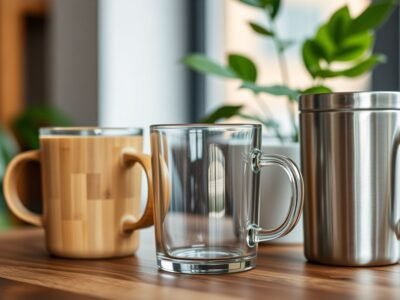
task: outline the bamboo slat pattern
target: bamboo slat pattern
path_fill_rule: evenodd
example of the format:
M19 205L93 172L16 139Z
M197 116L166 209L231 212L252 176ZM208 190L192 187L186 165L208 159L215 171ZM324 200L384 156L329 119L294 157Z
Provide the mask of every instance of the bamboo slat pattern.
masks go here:
M50 252L57 255L73 257L100 257L123 256L133 254L138 245L138 232L129 235L120 233L121 221L124 216L129 215L137 219L140 217L141 169L139 165L125 168L121 161L122 149L129 147L142 152L142 137L138 136L120 137L76 137L50 136L41 138L41 166L43 170L42 186L44 201L44 217L47 236L47 245Z

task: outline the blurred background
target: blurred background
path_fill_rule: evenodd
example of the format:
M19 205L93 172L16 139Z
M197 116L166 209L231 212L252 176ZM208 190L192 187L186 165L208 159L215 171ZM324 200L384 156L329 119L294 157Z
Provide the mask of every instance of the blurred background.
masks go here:
M245 90L239 90L236 81L224 81L219 78L207 77L189 70L181 61L182 57L193 52L203 53L219 62L223 62L227 51L245 54L253 59L259 67L259 80L266 84L274 84L279 76L278 65L271 42L254 34L246 23L250 20L261 20L264 16L258 11L235 0L38 0L0 0L0 140L1 144L0 179L10 158L18 151L37 148L37 129L42 126L65 125L136 126L147 128L150 124L194 122L223 103L242 103L254 96ZM397 7L389 20L376 33L375 51L386 54L388 63L380 65L373 72L356 79L335 79L328 83L337 91L374 90L399 90L399 42L400 35L399 11ZM309 0L282 0L282 8L278 23L280 34L290 39L301 40L315 33L316 26L327 19L333 11L344 4L348 4L353 14L359 14L368 4L369 0L333 0L329 1ZM300 48L294 45L286 53L291 76L298 86L306 85L310 80L299 57ZM284 125L290 122L282 101L271 100L271 108ZM37 189L25 193L34 210L40 211ZM3 206L0 218L1 228L8 228L14 221ZM38 166L32 165L32 174L39 174Z

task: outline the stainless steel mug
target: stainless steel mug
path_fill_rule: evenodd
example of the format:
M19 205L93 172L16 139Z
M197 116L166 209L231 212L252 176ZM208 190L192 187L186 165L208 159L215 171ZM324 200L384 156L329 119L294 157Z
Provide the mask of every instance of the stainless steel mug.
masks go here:
M399 169L396 165L400 140L400 92L357 92L355 93L342 93L305 95L300 97L300 123L302 168L305 186L304 224L305 254L308 260L319 263L349 266L367 266L393 264L398 262L400 257L400 199L399 190L400 184Z
M180 125L151 125L151 142L155 205L154 209L157 263L160 269L171 272L192 273L222 273L243 271L253 268L256 262L257 242L275 239L290 232L299 219L303 201L303 184L301 175L295 164L285 157L262 154L260 150L261 136L261 126L249 124L218 124L213 125L201 124ZM260 172L263 166L275 165L283 169L288 177L291 189L290 207L280 226L273 229L264 229L259 226L259 198ZM268 201L268 195L261 195L264 201Z

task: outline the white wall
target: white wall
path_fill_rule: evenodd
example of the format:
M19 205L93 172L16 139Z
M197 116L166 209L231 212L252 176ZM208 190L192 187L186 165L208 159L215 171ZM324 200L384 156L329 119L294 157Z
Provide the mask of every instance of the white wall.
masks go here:
M206 34L206 47L205 51L207 56L218 62L222 62L225 61L225 50L226 52L225 44L226 40L225 39L226 35L225 30L225 6L224 1L206 0L200 0L205 1L206 5L205 36ZM213 76L206 76L206 94L205 92L206 102L205 107L207 113L212 111L222 104L223 104L225 97L225 84L223 79Z
M100 124L104 126L138 126L147 128L152 123L174 123L186 121L189 99L186 98L186 70L179 61L186 52L186 11L185 0L100 0L99 29L100 61Z

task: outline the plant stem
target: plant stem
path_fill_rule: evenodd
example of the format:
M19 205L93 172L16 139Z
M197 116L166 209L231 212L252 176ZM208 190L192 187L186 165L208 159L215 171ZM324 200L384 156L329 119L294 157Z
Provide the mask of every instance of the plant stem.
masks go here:
M270 108L266 102L262 100L259 94L254 94L254 96L256 99L256 101L261 109L262 110L267 114L268 114L272 117L273 114Z
M279 65L281 73L282 81L285 85L289 86L290 82L288 69L284 53L284 50L281 48L280 39L277 34L277 33L274 21L271 20L270 23L271 30L273 31L275 35L273 38L274 45L277 53Z
M273 39L278 58L279 65L281 73L282 81L283 85L289 86L290 82L288 68L285 55L284 54L284 50L281 48L280 39L277 35L276 27L273 21L271 19L270 25L273 32L275 33L275 37ZM289 115L290 120L292 124L292 140L297 142L298 138L298 130L295 119L295 113L292 101L289 97L286 98L286 104Z
M259 94L255 94L256 100L259 100L256 102L260 103L260 106L263 106L265 110L269 115L271 120L272 120L275 122L276 122L273 118L273 114L267 102L262 99ZM274 130L276 135L280 141L281 142L283 143L283 138L279 128L274 127L273 130ZM265 122L262 122L264 125L265 127ZM267 125L266 127L268 127Z
M284 141L284 139L280 131L278 126L270 126L266 121L261 118L256 116L239 113L238 115L243 118L259 122L265 126L266 128L270 128L274 131L276 136L282 144Z
M290 82L288 69L285 56L283 51L282 51L280 47L278 38L273 40L275 41L274 42L278 57L278 60L281 72L282 81L285 85L289 86Z

